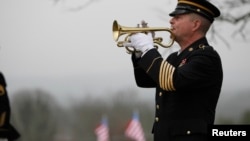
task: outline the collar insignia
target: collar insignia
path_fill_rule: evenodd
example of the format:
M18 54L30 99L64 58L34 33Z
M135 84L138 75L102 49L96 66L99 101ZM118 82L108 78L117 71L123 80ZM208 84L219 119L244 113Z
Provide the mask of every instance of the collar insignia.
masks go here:
M184 65L185 64L186 64L187 59L186 58L182 60L178 67L180 67Z

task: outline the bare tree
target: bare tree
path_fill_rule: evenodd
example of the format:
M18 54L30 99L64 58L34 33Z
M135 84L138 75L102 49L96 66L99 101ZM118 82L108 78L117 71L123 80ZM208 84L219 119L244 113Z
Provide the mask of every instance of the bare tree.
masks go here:
M233 31L232 36L239 36L246 41L249 35L248 31L249 29L247 25L249 25L250 17L250 0L208 0L215 4L220 8L221 12L221 16L218 18L216 20L222 23L227 23L235 25L233 29L229 29ZM77 0L81 3L80 4L74 7L69 7L68 10L71 11L80 11L94 4L96 4L94 3L101 0ZM221 36L220 30L216 29L213 25L211 31L211 40L216 41L216 39L218 39L222 41L228 47L230 47L230 45L227 38L226 40L222 34ZM153 8L153 9L158 15L162 20L166 20L165 18L169 11L164 11L164 7L156 7L158 8ZM70 0L51 0L56 4L62 3ZM166 2L171 3L173 2L170 0L166 0Z
M220 16L219 20L229 22L233 24L236 24L242 21L244 22L244 26L249 22L250 16L250 1L248 0L236 0L238 1L232 0L226 0L228 1L224 1L224 5L222 7L222 16Z
M240 22L243 21L242 27L240 28L245 28L247 23L249 23L250 15L250 1L248 0L220 0L219 2L214 0L209 0L211 1L214 3L215 3L220 6L221 11L222 9L222 14L220 18L218 19L221 21L223 21L235 24ZM88 7L92 5L96 2L101 1L99 0L80 0L82 1L79 6L69 8L69 10L74 11L78 11ZM63 3L64 2L68 0L52 0L54 3L55 4ZM235 12L237 13L236 14L238 15L235 15ZM168 0L166 1L170 1L172 0ZM237 10L239 11L235 11L235 10L239 9ZM165 12L164 15L166 14Z
M233 30L233 36L239 35L243 38L242 39L246 40L248 35L249 26L246 25L249 25L250 17L250 1L248 0L236 0L238 1L232 0L223 0L217 1L213 0L212 2L218 4L221 11L221 16L216 20L218 21L224 23L222 22L228 23L234 25L234 28L229 30ZM214 27L212 27L212 33L213 37L217 36L218 37L222 40L228 45L227 40L222 37L218 31L217 33Z
M68 9L66 10L73 11L79 11L84 9L90 6L99 1L101 0L81 0L81 3L80 1L79 5L74 6L66 8ZM58 4L66 2L68 0L52 0L56 6L57 4L58 6Z
M20 131L21 135L20 141L42 141L46 140L48 141L53 139L55 134L56 134L57 128L57 123L58 119L56 119L55 115L58 114L58 108L56 103L49 93L44 92L46 91L37 90L33 91L27 90L23 90L25 91L18 91L13 98L12 113L13 111L13 122L17 127Z

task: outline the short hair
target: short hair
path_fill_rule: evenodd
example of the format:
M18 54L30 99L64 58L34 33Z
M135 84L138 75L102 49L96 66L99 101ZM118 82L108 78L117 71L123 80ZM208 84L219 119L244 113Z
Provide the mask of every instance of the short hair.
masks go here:
M190 13L191 16L190 16L192 20L197 20L197 19L201 21L200 31L204 34L206 34L209 29L211 25L211 22L207 19L200 15L195 13Z

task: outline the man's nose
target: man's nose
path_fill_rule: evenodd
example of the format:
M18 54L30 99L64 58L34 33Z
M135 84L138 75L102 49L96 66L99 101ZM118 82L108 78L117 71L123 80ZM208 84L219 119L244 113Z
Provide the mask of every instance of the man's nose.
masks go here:
M169 21L169 22L171 25L175 22L174 21L172 17Z

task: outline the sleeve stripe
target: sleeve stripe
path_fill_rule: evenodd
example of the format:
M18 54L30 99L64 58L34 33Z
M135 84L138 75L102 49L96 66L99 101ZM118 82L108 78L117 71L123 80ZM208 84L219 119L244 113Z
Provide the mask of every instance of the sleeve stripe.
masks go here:
M166 69L167 66L165 65L167 65L164 61L164 66L162 71L163 75L162 82L161 82L164 89L166 89L166 85L165 84L167 83L164 83L167 76L165 72L167 68Z
M165 87L164 87L167 91L169 88L169 82L168 84L169 78L169 73L168 72L170 68L170 65L169 64L165 62L165 63L167 66L166 70L165 68L164 71L165 75L163 83L164 83Z
M148 73L151 68L156 60L161 58L162 57L158 57L154 59L151 64L148 68L146 72Z
M161 88L163 88L163 86L162 82L164 81L163 78L165 77L162 71L163 70L165 69L163 69L165 64L163 60L160 67L159 78L159 83Z
M160 68L159 77L159 81L160 87L164 90L170 91L174 91L175 89L173 83L173 76L175 69L172 65L165 61L162 61Z
M172 68L169 75L170 76L169 80L172 82L169 82L170 86L170 90L171 88L174 92L175 89L173 83L173 76L175 68L173 66Z

